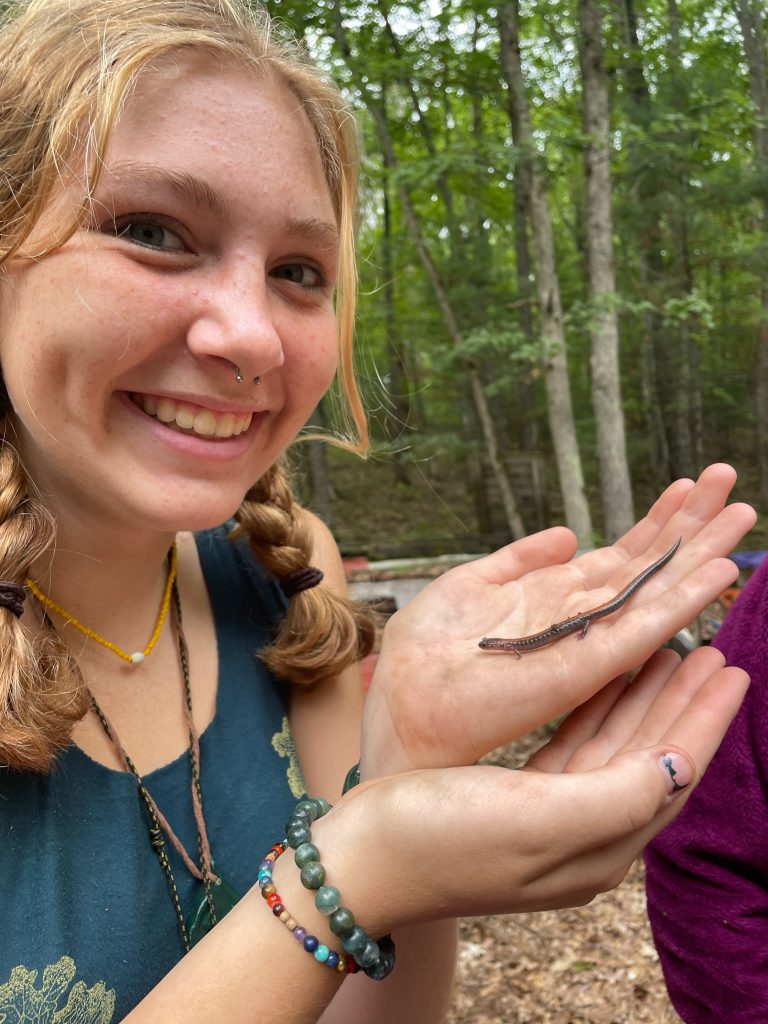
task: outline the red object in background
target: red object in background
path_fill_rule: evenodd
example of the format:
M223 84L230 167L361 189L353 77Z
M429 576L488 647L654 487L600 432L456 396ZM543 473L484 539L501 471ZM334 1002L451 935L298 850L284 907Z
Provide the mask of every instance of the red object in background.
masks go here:
M364 556L355 556L342 559L345 572L348 576L352 571L366 569L369 564L368 557Z
M371 682L378 658L378 653L372 653L362 660L361 666L363 681L363 689L367 692Z
M361 663L361 667L363 687L366 692L369 688L378 658L378 653L372 653L365 658ZM343 565L347 578L355 571L368 569L369 563L369 559L364 555L343 558Z
M742 588L737 586L735 586L725 590L719 595L719 599L728 610L741 592Z

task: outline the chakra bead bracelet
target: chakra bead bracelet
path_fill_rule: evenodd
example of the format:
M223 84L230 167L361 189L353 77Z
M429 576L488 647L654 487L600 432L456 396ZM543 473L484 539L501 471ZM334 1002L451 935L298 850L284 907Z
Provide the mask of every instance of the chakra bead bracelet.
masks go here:
M330 804L322 798L307 798L298 803L287 824L285 840L272 849L260 866L259 881L263 895L268 902L274 897L273 912L296 936L297 925L285 909L272 884L272 863L289 847L294 850L294 859L301 872L301 880L304 887L315 892L315 906L322 915L329 917L329 929L340 938L346 958L347 968L340 968L335 957L344 957L343 953L335 953L313 936L306 936L304 928L304 948L318 959L340 970L352 973L360 967L371 980L383 980L393 971L396 962L395 945L389 934L376 941L370 938L356 922L352 911L342 905L339 891L335 886L325 885L326 871L320 862L318 849L311 841L311 824L330 810Z
M358 971L359 967L353 957L331 949L315 936L310 934L307 929L299 925L286 909L273 883L272 873L275 862L288 847L287 840L272 847L259 866L258 883L263 897L276 916L302 945L305 951L313 955L317 961L342 974L352 974Z

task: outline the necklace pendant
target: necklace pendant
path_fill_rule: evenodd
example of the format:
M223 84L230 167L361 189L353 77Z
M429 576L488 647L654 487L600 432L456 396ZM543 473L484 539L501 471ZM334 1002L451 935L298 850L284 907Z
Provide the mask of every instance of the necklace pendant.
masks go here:
M190 910L185 923L190 947L195 946L214 926L204 884L200 883L199 889L200 895L200 900L198 905ZM210 884L211 895L217 921L222 919L239 901L241 897L219 873L212 863L212 870L219 875L219 882Z
M131 664L139 664L145 660L145 653L136 651L130 655L130 660Z

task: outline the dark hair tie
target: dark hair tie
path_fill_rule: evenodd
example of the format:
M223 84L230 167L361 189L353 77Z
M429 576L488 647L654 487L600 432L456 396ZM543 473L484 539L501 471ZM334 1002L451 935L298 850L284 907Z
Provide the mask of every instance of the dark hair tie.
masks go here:
M324 577L324 573L319 569L308 565L307 567L291 572L280 578L280 585L282 590L286 597L290 598L296 594L308 589L310 589L318 585Z
M22 616L24 608L24 602L28 593L27 589L22 585L9 581L0 580L0 607L4 607L10 611L18 618Z

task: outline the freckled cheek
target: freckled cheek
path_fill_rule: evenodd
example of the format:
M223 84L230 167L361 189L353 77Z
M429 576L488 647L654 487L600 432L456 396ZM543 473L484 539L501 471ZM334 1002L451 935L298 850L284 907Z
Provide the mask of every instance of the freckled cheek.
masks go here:
M322 333L308 333L299 337L297 343L285 348L285 364L281 372L287 384L293 392L295 398L299 398L302 390L307 391L307 400L314 396L315 403L331 384L338 364L338 350L334 328Z
M81 332L69 331L62 320L58 325L38 318L28 330L9 339L9 350L0 349L4 378L14 408L33 434L41 426L51 430L56 423L62 425L94 413L96 396L106 386L109 376L114 374L115 357L104 344L102 331L97 328L86 339Z
M53 257L29 268L26 264L0 291L0 363L12 403L22 422L29 425L30 432L78 418L93 404L94 396L114 369L118 355L111 344L115 320L114 309L107 311L112 303L101 302L103 289L91 266L62 256L58 261Z

